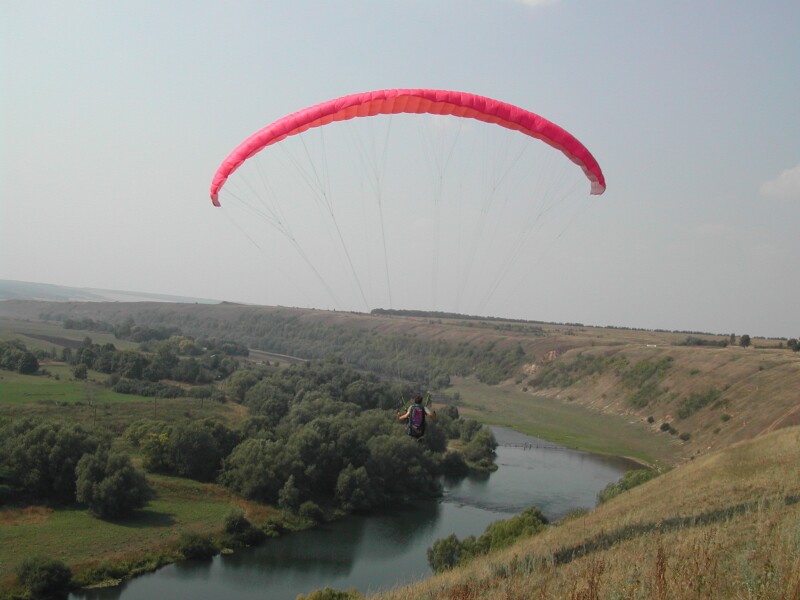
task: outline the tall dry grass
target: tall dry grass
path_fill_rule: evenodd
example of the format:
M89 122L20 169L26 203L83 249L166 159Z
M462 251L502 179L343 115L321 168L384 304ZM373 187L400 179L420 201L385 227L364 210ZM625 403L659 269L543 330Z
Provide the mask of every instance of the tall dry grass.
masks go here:
M413 585L374 596L383 600L423 598L435 599L574 600L626 599L691 600L709 599L800 600L800 427L775 432L687 464L618 497L590 513L565 520L540 535L521 542L503 552L480 559L464 567Z

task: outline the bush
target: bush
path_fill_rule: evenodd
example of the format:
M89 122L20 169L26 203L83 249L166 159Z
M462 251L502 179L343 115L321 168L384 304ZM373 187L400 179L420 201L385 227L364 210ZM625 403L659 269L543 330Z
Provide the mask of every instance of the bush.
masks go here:
M200 534L195 532L185 532L180 535L177 545L177 550L187 559L210 559L216 554L217 549L212 539L209 535Z
M297 596L297 600L358 600L364 597L359 592L354 590L348 591L341 591L327 586L324 588L310 592L307 596L301 595L303 594Z
M300 506L297 513L302 517L314 523L319 523L323 520L324 516L322 509L317 504L312 501L305 501Z
M538 507L530 507L518 515L506 520L495 521L488 526L480 537L469 536L460 542L454 534L436 541L427 551L428 564L434 572L439 573L464 564L475 557L482 556L509 546L519 539L535 535L544 530L548 523L547 519Z
M659 472L649 469L627 471L619 481L610 483L597 495L597 503L602 504L615 497L625 491L637 486L658 476Z
M680 419L685 419L706 406L715 402L719 399L721 392L715 388L711 388L702 393L694 392L690 394L689 398L685 399L678 405L677 414Z
M442 459L442 471L445 476L454 477L463 477L469 474L469 467L466 462L463 455L459 452L452 451L448 451Z
M241 509L235 508L228 513L225 518L223 527L228 540L233 545L240 545L244 546L256 544L262 540L264 536L263 532L254 527L246 517Z
M45 598L61 596L67 594L72 575L71 571L62 561L41 557L33 557L23 561L17 570L17 577L19 582L33 598Z

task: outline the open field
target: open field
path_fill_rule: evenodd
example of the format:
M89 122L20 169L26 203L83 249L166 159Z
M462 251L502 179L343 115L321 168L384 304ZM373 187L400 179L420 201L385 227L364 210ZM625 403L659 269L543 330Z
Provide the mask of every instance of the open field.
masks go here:
M220 530L225 516L234 506L246 504L218 486L165 476L148 475L148 480L155 489L157 497L131 518L117 521L107 521L95 518L86 509L70 508L54 510L47 507L5 508L0 511L0 587L6 586L21 561L28 556L41 555L60 559L71 566L77 575L102 563L131 560L144 563L147 556L153 561L161 554L174 554L171 546L182 532L193 530L204 532Z
M244 412L240 405L193 398L158 399L117 393L101 384L107 376L90 370L88 382L71 379L71 367L59 363L47 364L41 366L51 372L52 376L24 375L4 370L0 372L0 417L15 418L38 417L50 420L66 420L121 433L128 424L141 418L156 418L174 422L187 419L214 417L231 426L238 424Z
M86 336L90 337L94 343L102 344L111 343L121 350L135 350L139 344L133 342L117 339L112 333L66 329L58 325L38 321L11 319L0 316L0 340L20 339L28 348L59 352L64 347L77 348Z

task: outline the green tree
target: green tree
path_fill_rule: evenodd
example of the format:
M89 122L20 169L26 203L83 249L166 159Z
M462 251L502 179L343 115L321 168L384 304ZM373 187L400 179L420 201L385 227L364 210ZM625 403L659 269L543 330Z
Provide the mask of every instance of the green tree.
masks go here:
M78 380L86 380L88 376L88 370L86 364L80 363L74 367L73 372L73 377Z
M301 502L301 494L296 485L294 475L290 475L281 489L278 495L278 503L280 507L292 511L296 511Z
M37 500L48 500L67 503L74 502L75 496L76 466L83 455L96 449L100 442L99 438L75 424L45 423L30 418L13 424L3 431L3 437L0 447L0 465L5 467L8 478L12 486Z
M22 354L17 363L16 370L22 374L35 374L39 368L39 364L35 355L31 352L26 350Z
M223 485L247 498L265 503L273 503L277 501L278 492L281 488L284 480L280 478L277 470L282 460L282 444L264 439L254 438L246 440L239 444L225 460L218 480Z
M92 454L85 454L78 463L76 469L76 497L77 501L88 505L91 512L101 518L110 519L123 517L144 506L154 495L143 474L134 469L128 456L118 452L109 452L106 447L101 447Z
M745 348L751 345L751 339L749 335L745 334L740 337L740 345L744 348Z
M207 419L177 426L172 431L169 437L167 449L167 466L175 474L200 481L210 481L214 480L221 465L222 460L230 453L237 443L238 439L235 433L220 423Z
M428 564L435 573L439 573L453 568L459 564L462 550L461 544L455 534L452 534L447 537L435 541L433 545L427 550L427 554Z
M169 453L169 430L160 432L149 432L145 434L140 443L143 467L147 471L153 473L168 473L172 470Z
M227 395L238 402L243 402L247 391L258 383L258 378L252 371L246 370L235 371L231 376L227 378L224 384L224 390Z
M369 476L364 465L356 468L350 463L339 474L336 485L336 500L342 508L348 511L356 511L369 509L372 505L372 498L370 490L370 483Z

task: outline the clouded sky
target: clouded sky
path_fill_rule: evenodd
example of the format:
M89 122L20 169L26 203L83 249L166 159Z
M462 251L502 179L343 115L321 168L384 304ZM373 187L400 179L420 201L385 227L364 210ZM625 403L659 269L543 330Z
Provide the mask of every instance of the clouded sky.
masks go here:
M221 159L251 133L294 110L346 94L384 88L436 88L468 91L522 106L565 127L590 149L604 170L609 189L576 217L547 261L519 262L526 274L485 303L485 312L500 316L590 324L786 336L800 335L800 36L800 5L797 1L702 0L692 1L495 0L215 2L189 1L50 2L6 0L0 8L0 279L169 294L255 303L357 309L386 306L385 297L363 303L338 292L340 306L324 288L327 264L309 251L317 276L267 224L249 231L211 205L207 192ZM428 274L411 297L395 291L394 308L455 308L442 300L459 291L445 284L434 299ZM394 249L388 262L396 273L424 271L419 256Z

